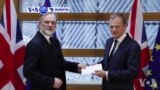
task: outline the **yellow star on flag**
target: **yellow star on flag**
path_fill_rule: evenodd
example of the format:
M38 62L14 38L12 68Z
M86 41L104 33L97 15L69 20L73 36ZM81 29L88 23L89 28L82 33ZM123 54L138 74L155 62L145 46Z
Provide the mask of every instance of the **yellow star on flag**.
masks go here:
M147 72L147 76L152 75L151 71L153 70L148 70Z
M153 82L150 86L152 89L153 90L157 89L158 87L156 82Z
M157 51L160 50L160 45L156 44L156 46L155 47Z

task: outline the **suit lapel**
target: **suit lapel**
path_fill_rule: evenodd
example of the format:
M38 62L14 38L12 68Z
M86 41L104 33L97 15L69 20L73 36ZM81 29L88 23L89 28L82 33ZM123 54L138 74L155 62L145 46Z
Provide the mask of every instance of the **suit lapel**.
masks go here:
M38 33L37 34L40 39L40 40L43 44L50 45L50 44L42 34L38 31Z
M118 58L116 57L120 55L117 55L122 52L125 47L126 47L127 41L130 37L128 35L127 33L127 35L124 39L120 44L119 46L112 57L112 58L109 63L108 65L109 67L112 63L113 62ZM110 48L111 48L111 47L110 46Z
M104 61L105 65L104 63L106 69L108 66L108 59L110 50L114 39L113 38L109 40L108 41L105 47L105 52Z
M113 42L113 40L111 40L107 43L110 43L105 47L107 48L106 53L107 59L109 57L109 53Z
M46 39L40 32L36 33L38 34L38 38L39 37L41 42L46 45L51 52L56 55L56 57L55 61L59 63L59 64L63 66L62 62L59 55L59 51L58 53L55 46L54 48ZM55 43L54 40L53 42ZM56 43L57 43L57 42L56 41ZM52 49L51 50L51 48L52 48Z

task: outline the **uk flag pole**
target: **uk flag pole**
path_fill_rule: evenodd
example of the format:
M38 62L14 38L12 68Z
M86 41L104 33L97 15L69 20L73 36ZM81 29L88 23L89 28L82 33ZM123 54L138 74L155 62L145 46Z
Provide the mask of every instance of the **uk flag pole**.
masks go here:
M18 20L17 21L17 16L13 0L4 0L4 4L3 13L1 20L0 29L0 90L24 90L24 85L23 81L24 79L22 74L22 70L24 58L25 47L24 44L21 31Z

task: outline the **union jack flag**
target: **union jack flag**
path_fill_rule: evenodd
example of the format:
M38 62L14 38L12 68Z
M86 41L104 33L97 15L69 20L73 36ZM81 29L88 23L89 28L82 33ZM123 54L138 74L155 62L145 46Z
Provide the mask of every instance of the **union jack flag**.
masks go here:
M132 5L132 10L129 17L129 23L127 28L127 32L130 33L131 37L138 42L141 48L141 56L140 67L138 76L134 81L135 90L144 90L144 82L146 77L146 73L148 66L150 58L149 49L148 47L146 34L144 25L143 16L142 10L140 2L140 0L134 0L133 7Z
M24 79L22 73L22 69L24 58L25 47L24 44L21 31L18 20L17 21L17 17L16 10L15 9L13 0L4 0L5 5L4 3L3 14L1 19L0 30L0 90L22 90L24 89L24 85L23 81Z

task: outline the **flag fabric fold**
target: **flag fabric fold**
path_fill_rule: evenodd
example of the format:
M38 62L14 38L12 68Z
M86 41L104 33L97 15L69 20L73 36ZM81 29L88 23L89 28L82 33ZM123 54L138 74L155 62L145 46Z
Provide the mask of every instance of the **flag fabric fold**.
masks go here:
M146 76L146 72L147 70L150 57L149 50L147 42L147 39L144 25L143 16L142 8L140 2L140 0L134 0L134 1L131 12L129 18L128 22L127 33L129 33L132 38L138 42L141 48L141 58L139 72L138 77L134 80L134 84L135 90L144 90L144 85L145 87L144 83Z
M22 70L24 58L24 54L25 48L22 35L20 28L19 23L17 19L17 16L13 0L5 0L4 3L3 14L1 19L0 30L0 90L23 90L24 88L24 83L23 81L25 80L22 74Z

